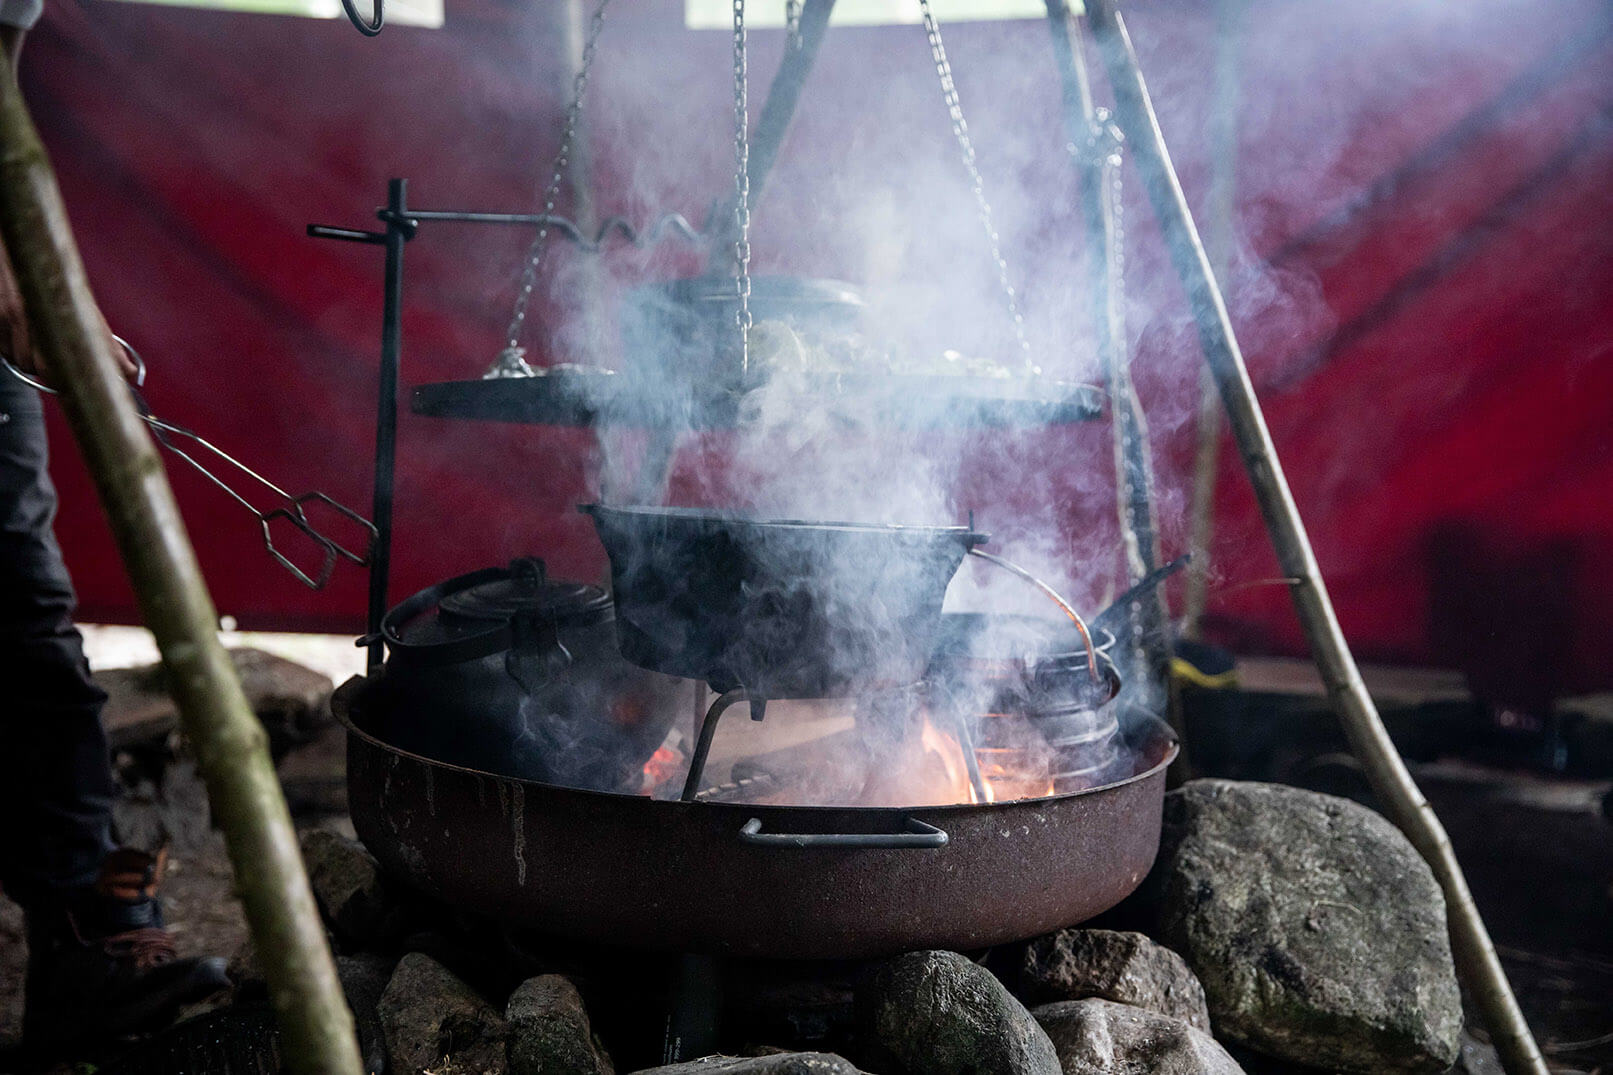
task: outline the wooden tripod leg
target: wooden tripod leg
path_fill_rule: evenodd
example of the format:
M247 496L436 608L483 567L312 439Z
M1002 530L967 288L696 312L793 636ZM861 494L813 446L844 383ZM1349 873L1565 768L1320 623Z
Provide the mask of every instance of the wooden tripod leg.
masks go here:
M215 818L223 829L234 874L280 1025L286 1069L301 1075L358 1075L362 1070L356 1036L304 868L292 822L270 757L266 733L249 706L232 663L217 636L217 616L154 445L124 383L84 271L53 172L17 84L10 58L0 59L0 228L15 268L34 340L55 384L77 444L94 480L148 627L156 637L185 731L197 756Z
M1367 690L1341 630L1303 524L1282 469L1220 293L1171 161L1123 20L1112 0L1086 0L1087 10L1114 93L1117 113L1163 232L1172 261L1188 295L1206 357L1229 417L1232 432L1260 505L1283 574L1292 580L1292 596L1316 663L1354 751L1386 811L1430 866L1446 897L1452 949L1460 975L1473 996L1509 1075L1545 1075L1547 1068L1519 1008L1446 833L1393 744Z

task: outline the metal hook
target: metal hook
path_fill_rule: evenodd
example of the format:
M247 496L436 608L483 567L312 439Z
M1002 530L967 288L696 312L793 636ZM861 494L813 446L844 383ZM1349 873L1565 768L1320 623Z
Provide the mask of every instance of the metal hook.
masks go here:
M366 36L373 37L379 34L385 24L384 15L384 0L373 0L373 19L367 22L357 10L354 0L341 0L343 9L353 26Z

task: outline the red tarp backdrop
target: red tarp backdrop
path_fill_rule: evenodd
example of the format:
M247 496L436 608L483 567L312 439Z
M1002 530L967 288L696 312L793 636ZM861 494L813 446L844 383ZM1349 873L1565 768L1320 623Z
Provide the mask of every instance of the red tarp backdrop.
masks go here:
M1595 0L1317 4L1251 0L1243 14L1232 305L1276 438L1349 637L1364 656L1543 676L1551 690L1613 687L1606 625L1613 616L1613 58L1607 6ZM531 210L547 177L564 102L544 3L450 0L444 30L394 27L367 41L342 22L224 14L96 0L54 0L23 55L24 86L51 151L107 319L147 353L155 411L236 450L293 489L319 488L367 510L380 308L380 251L305 238L307 222L371 226L389 176L408 176L417 206ZM990 339L992 269L982 247L968 248L973 212L921 30L908 27L832 32L755 223L758 270L837 276L861 283L924 344ZM403 417L393 599L450 574L538 551L561 573L594 576L602 559L588 524L570 506L589 497L596 443L590 432L448 423ZM952 60L1034 338L1052 342L1049 369L1088 373L1083 245L1045 26L1031 22L950 27ZM590 105L597 209L639 221L671 209L698 220L731 180L729 37L683 29L680 0L617 0L603 36ZM1096 601L1117 572L1107 431L1099 424L1018 437L1010 475L988 461L965 468L958 497L1011 544L1017 528L1054 534L1078 597ZM407 248L404 384L478 375L498 348L529 234L430 225ZM1127 269L1137 374L1155 434L1167 553L1183 549L1199 358L1190 323L1132 176L1127 176ZM361 631L364 576L348 568L324 594L306 592L260 551L252 519L197 478L170 468L219 608L246 625ZM1218 484L1209 621L1216 637L1248 651L1302 652L1303 642L1281 585L1249 586L1276 573L1247 484L1228 449ZM1204 4L1138 0L1131 24L1190 198L1202 203L1208 182L1213 22ZM83 470L60 424L54 429L61 535L87 620L129 620L133 602ZM571 310L580 258L558 247L529 342L541 362L582 358ZM623 286L700 268L686 246L606 256L605 310ZM753 34L755 106L782 47L778 30Z

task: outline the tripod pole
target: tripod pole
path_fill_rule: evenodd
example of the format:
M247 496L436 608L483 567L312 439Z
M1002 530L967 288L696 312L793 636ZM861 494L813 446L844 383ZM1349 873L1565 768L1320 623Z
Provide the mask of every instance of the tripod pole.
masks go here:
M1546 1075L1547 1068L1519 1008L1446 833L1396 750L1368 693L1341 630L1232 329L1229 316L1169 156L1124 20L1111 0L1086 0L1086 7L1113 90L1117 112L1197 324L1201 345L1227 412L1233 436L1259 502L1282 572L1290 579L1292 596L1316 663L1355 754L1385 810L1429 864L1445 895L1452 948L1460 975L1474 998L1508 1075Z

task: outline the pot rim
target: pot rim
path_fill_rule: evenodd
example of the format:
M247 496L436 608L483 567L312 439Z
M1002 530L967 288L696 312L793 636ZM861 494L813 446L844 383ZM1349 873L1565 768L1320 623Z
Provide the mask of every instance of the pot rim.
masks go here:
M674 521L740 528L815 531L958 539L971 546L989 542L990 535L963 525L948 526L821 521L787 518L767 518L730 509L712 509L688 506L616 505L591 502L577 505L578 512L598 518L609 516L642 520Z

